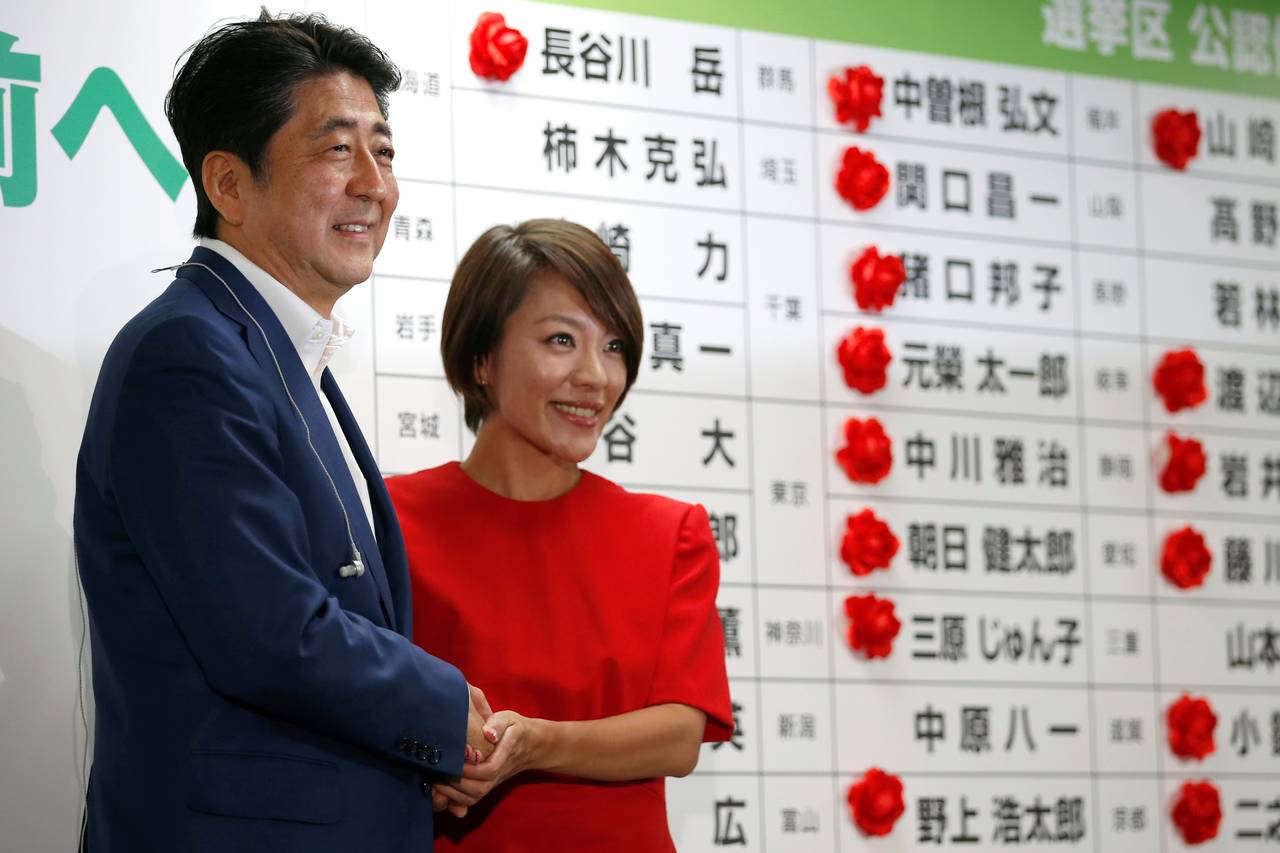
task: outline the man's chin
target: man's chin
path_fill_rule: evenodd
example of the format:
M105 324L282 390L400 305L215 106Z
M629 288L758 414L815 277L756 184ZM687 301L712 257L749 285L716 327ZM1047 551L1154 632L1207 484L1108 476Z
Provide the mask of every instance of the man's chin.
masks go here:
M370 279L373 271L372 259L356 263L347 263L335 266L326 278L334 286L345 291Z

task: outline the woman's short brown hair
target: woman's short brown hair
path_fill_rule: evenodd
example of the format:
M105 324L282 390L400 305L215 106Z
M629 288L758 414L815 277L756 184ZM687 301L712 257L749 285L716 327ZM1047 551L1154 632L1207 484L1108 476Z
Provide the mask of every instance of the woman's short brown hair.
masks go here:
M642 316L635 293L619 260L595 233L581 225L560 219L532 219L515 226L497 225L485 232L467 250L454 275L442 318L441 351L446 378L453 390L463 398L465 423L475 433L492 406L476 375L476 366L499 346L507 319L521 305L530 284L546 273L558 274L577 290L596 317L622 339L627 379L618 406L638 376L644 337Z

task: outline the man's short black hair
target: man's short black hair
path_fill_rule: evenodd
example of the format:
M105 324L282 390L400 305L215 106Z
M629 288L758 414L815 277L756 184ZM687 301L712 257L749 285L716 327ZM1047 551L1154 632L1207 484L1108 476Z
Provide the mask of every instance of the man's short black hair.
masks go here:
M165 111L181 150L183 162L193 182L197 200L197 213L193 233L197 237L216 237L218 215L203 187L201 173L204 159L210 151L228 151L247 163L255 179L267 180L265 151L270 138L293 116L298 85L342 71L364 79L371 86L385 120L388 112L388 95L400 85L399 69L369 39L353 30L332 25L321 15L271 15L264 7L258 19L219 26L190 48L166 98Z

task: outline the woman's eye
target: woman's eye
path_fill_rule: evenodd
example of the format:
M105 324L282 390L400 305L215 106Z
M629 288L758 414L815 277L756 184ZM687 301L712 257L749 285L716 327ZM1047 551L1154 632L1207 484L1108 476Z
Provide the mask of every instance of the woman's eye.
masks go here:
M572 337L566 333L558 333L549 338L549 341L558 345L567 346L571 346L573 342Z
M613 353L621 353L625 352L625 345L620 339L616 339L609 342L606 346L606 351Z

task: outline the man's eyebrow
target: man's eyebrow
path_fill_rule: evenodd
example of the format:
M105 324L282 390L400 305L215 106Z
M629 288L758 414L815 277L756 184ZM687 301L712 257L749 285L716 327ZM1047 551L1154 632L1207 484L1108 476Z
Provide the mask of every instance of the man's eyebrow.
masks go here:
M340 129L353 129L357 128L358 124L354 119L346 117L334 116L328 119L312 132L311 136L314 138L320 138Z
M351 130L358 129L358 122L352 118L340 116L334 116L329 118L310 134L312 138L321 138L337 130ZM392 135L390 126L385 121L378 121L373 126L374 132L390 139Z

